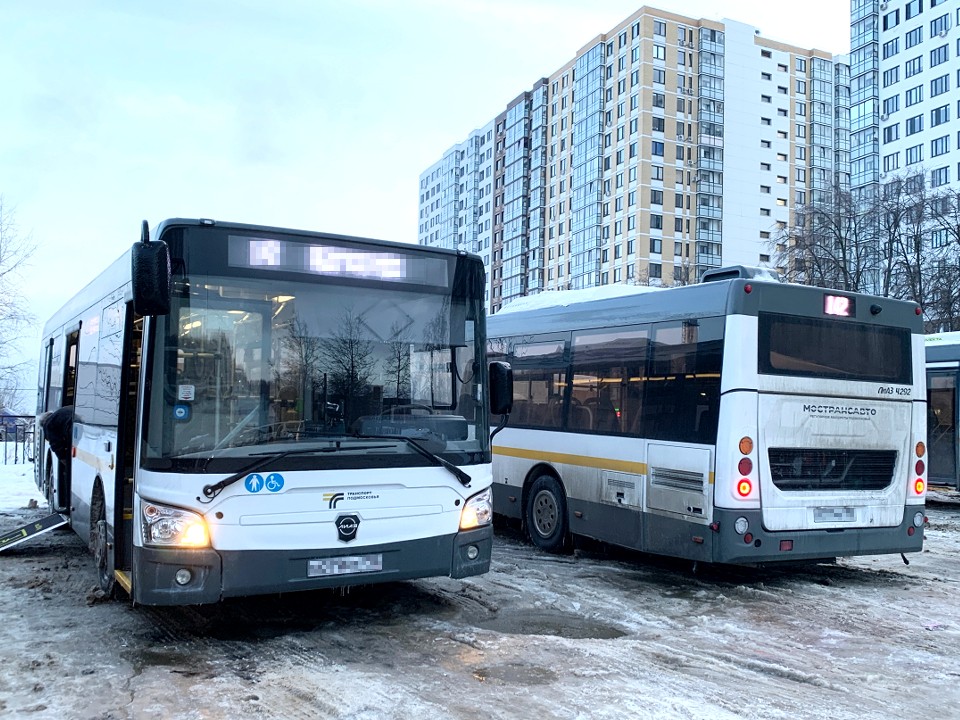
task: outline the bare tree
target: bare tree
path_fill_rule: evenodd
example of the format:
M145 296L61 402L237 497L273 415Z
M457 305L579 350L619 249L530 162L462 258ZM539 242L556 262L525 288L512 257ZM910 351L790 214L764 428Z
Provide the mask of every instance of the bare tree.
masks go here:
M340 319L337 331L328 338L321 341L318 351L319 364L328 371L332 394L342 398L344 423L349 428L352 421L362 414L367 405L372 394L372 383L376 362L373 354L374 344L370 339L361 318L355 315L351 309L346 309Z
M854 292L864 292L869 290L877 270L876 227L872 214L863 212L863 205L848 191L835 185L825 201L811 203L795 210L793 227L783 228L774 239L774 262L787 281Z
M15 221L14 211L5 205L3 198L0 194L0 405L12 409L20 409L23 399L17 389L23 386L27 363L16 359L13 351L16 341L21 339L23 331L33 319L32 315L28 312L24 298L20 291L21 273L36 248L30 236L21 235Z

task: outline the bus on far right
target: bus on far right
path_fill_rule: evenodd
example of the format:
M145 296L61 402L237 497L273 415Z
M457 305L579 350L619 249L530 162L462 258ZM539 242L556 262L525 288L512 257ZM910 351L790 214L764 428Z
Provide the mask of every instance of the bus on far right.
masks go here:
M960 330L926 335L925 342L926 370L928 398L928 440L929 452L928 481L934 485L947 486L960 490L960 476L958 472L958 419L957 415L958 403L957 395L960 377Z

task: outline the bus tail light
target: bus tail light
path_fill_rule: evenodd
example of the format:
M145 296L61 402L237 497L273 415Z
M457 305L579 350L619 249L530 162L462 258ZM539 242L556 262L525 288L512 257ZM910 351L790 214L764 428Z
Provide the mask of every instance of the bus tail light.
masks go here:
M754 449L754 440L748 436L744 436L739 440L738 449L742 457L738 460L737 468L739 479L735 485L735 497L739 500L756 500L756 489L755 465L753 460L750 456Z
M926 450L924 441L918 441L915 446L916 460L914 468L914 478L912 486L913 491L916 496L921 496L925 493L926 487L925 474L926 468L925 463L922 458L925 456Z

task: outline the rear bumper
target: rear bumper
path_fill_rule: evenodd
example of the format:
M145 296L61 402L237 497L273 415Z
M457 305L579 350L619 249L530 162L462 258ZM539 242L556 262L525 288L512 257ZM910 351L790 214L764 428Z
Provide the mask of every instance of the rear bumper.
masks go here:
M901 523L898 527L866 528L861 527L831 530L768 531L762 527L761 511L744 511L715 508L713 517L720 525L714 536L712 561L720 563L762 563L825 559L846 556L917 552L922 551L924 527L914 527L913 520L915 512L924 513L924 505L911 505L906 507ZM750 543L735 531L735 521L744 516L749 522ZM910 528L914 529L913 535L907 534Z
M460 578L486 573L490 566L493 533L492 526L450 535L382 545L299 550L266 551L172 550L135 547L133 563L133 601L145 605L183 605L216 603L224 598L379 583L438 576ZM384 568L380 571L323 577L307 577L308 561L370 554L382 554ZM190 570L191 581L181 586L174 580L179 569ZM476 547L478 554L473 560L468 557L468 548Z

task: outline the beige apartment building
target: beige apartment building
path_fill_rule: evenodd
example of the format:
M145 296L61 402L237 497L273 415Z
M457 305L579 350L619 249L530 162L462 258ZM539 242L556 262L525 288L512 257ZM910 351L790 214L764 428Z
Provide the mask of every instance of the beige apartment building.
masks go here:
M816 201L836 183L849 184L849 69L844 58L767 39L753 27L733 21L715 22L643 7L615 27L591 40L566 64L515 97L502 112L449 151L420 176L420 243L461 249L482 255L488 268L488 307L494 312L514 298L547 290L584 288L618 283L661 285L696 282L705 270L731 264L771 266L777 233L789 225L795 207Z

